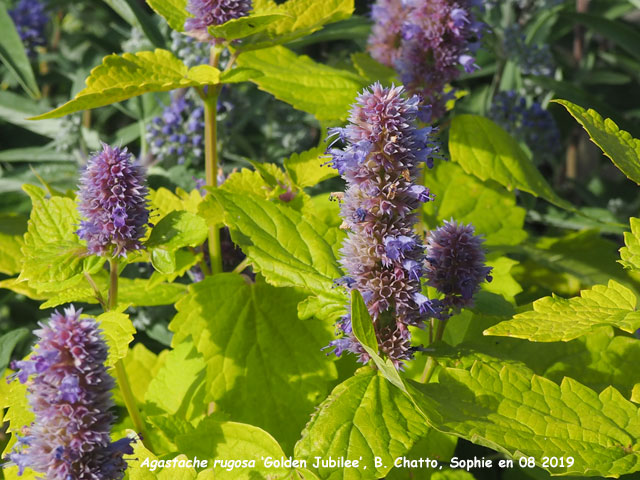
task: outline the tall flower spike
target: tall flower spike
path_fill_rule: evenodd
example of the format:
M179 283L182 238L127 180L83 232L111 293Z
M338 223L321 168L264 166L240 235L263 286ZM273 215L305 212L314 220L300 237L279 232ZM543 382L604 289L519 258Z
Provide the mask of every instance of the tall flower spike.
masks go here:
M208 27L223 24L230 20L242 17L247 16L252 8L252 4L251 0L189 0L187 6L187 11L194 16L187 18L184 25L186 33L200 41L204 41L215 42L220 39L211 36L208 32Z
M429 233L426 240L427 246L427 265L425 274L428 280L427 284L435 288L446 296L443 301L445 307L456 309L472 306L473 302L473 297L483 281L491 281L491 272L492 268L485 265L485 254L482 246L483 240L480 236L474 235L474 229L472 225L458 224L454 221L444 222L444 225Z
M36 47L46 45L45 32L45 28L49 21L49 17L45 11L45 7L43 3L38 0L20 0L15 7L9 13L16 27L18 33L24 45L28 56L32 58L36 56Z
M115 442L110 441L110 431L114 418L110 410L114 406L110 392L115 383L104 365L108 354L108 349L94 318L80 318L81 311L77 311L71 306L62 314L55 312L48 323L35 332L40 339L29 360L14 362L12 368L17 369L16 375L22 383L28 383L28 400L35 417L33 423L27 427L14 449L8 456L10 463L18 466L20 476L27 467L44 475L47 480L121 480L127 465L122 455L132 454L131 439L125 438Z
M482 24L475 19L471 9L476 2L472 0L378 0L372 9L372 16L375 22L369 41L369 50L372 56L381 63L397 70L401 80L410 93L421 95L424 105L431 104L433 117L438 118L444 114L447 100L453 98L453 91L445 93L445 86L459 76L462 71L471 72L478 68L472 55L481 32Z
M405 99L402 87L384 88L378 82L357 97L356 104L352 107L349 125L343 129L334 129L329 132L348 144L345 150L331 149L332 163L346 181L347 187L341 207L342 225L350 231L342 247L342 264L348 275L335 283L361 292L373 321L380 348L398 366L412 357L413 350L410 345L409 325L421 325L423 320L437 312L437 305L421 294L422 265L424 260L424 248L414 229L417 219L415 211L424 202L432 200L428 189L414 183L421 163L431 165L437 150L431 139L432 128L417 129L416 124L419 99L415 96ZM346 315L338 324L338 328L345 336L331 343L338 356L345 350L358 354L361 362L369 361L369 357L352 334L350 316Z
M84 218L77 233L79 237L87 241L88 250L92 253L100 255L126 256L127 252L142 249L141 238L145 235L149 219L149 212L146 198L148 193L142 168L131 163L131 155L127 150L103 144L103 149L91 157L81 179L79 194L79 211Z

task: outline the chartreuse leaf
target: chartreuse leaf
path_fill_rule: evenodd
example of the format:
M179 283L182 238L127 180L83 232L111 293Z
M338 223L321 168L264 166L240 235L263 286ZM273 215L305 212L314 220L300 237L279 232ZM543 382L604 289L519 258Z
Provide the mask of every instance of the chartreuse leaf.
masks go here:
M325 152L326 148L325 144L321 146L308 150L299 154L295 153L284 161L284 167L294 184L301 188L312 187L325 180L338 176L338 171L325 164L326 160Z
M400 390L390 384L381 373L365 366L357 371L356 375L337 386L312 416L295 448L295 458L308 460L307 467L324 479L343 480L384 477L393 466L395 458L407 453L411 448L428 430L423 418L410 401ZM314 457L329 458L338 458L342 457L346 460L357 460L361 463L358 468L321 467L313 468ZM376 467L374 457L382 458L382 466Z
M281 5L277 5L273 2L254 2L255 17L280 14L280 18L275 18L266 25L261 25L256 34L244 37L238 46L242 51L253 50L283 44L312 33L320 29L324 25L350 17L354 9L354 0L289 0Z
M22 264L22 258L21 249L23 245L23 236L27 229L27 219L21 216L10 214L0 214L0 273L4 273L10 275L19 274Z
M231 228L234 241L250 259L256 270L261 272L269 282L275 285L299 287L328 299L333 299L338 305L345 305L346 299L342 290L333 288L333 280L343 276L331 247L319 232L301 215L293 210L250 194L235 194L218 189L211 194L224 210L224 222Z
M146 0L147 4L157 13L164 18L172 29L180 32L184 31L184 24L187 17L189 16L186 9L189 0Z
M591 109L587 110L566 100L552 100L563 105L572 116L584 127L591 139L629 179L640 185L640 141L627 132L621 129L609 118L603 119L596 111Z
M299 56L285 47L278 46L258 51L246 52L238 57L238 65L261 71L263 75L252 80L261 89L290 104L297 109L313 114L319 120L333 120L346 119L349 107L362 87L361 79L357 74L318 63L306 56Z
M553 204L568 210L576 210L571 204L558 196L522 150L516 141L504 130L489 119L474 115L458 115L453 119L449 138L449 147L452 160L460 165L466 172L474 175L483 180L493 180L512 190L517 188L543 198Z
M150 451L146 449L142 442L138 441L133 446L134 451L131 458L125 457L127 464L127 468L126 472L129 480L195 480L200 477L193 466L188 467L186 462L193 459L181 454L171 459L165 458L159 458ZM176 460L175 468L172 463L167 467L163 467L160 461L172 461ZM128 436L132 437L137 434L132 431L128 431ZM181 460L185 463L180 466Z
M640 312L636 311L637 300L634 292L611 279L607 286L597 285L591 289L581 291L580 296L568 300L555 296L542 298L533 303L533 310L518 314L513 319L502 322L488 329L484 333L488 335L508 336L542 342L569 341L603 326L612 326L633 334L640 326Z
M630 222L631 232L624 232L625 247L620 248L620 256L621 260L619 261L625 268L629 268L635 270L640 270L640 219L631 217Z
M373 323L361 293L354 288L351 292L351 318L353 334L360 343L385 378L402 391L406 393L406 388L395 367L390 359L384 359L379 356L378 342Z
M27 385L20 383L18 379L14 379L7 384L7 379L5 377L0 381L4 384L0 389L0 407L6 408L3 421L8 423L7 433L18 434L22 432L23 427L29 425L34 419L34 415L29 406L27 396ZM18 476L18 470L17 466L8 466L3 468L4 478L14 480L35 480L41 476L37 474L33 470L26 468L22 476ZM15 434L11 436L2 453L2 459L12 450L16 440Z
M145 395L152 380L156 378L158 372L166 362L169 351L164 349L160 354L156 354L147 349L142 343L136 343L129 351L124 360L124 365L129 378L135 378L135 382L131 382L131 388L135 398L140 404L144 403Z
M516 205L515 195L491 180L483 182L473 175L464 171L459 164L448 162L439 162L432 170L425 170L425 184L435 196L436 201L425 203L423 209L423 217L428 227L434 229L441 225L443 221L455 218L458 222L466 224L472 223L476 233L484 235L487 245L515 245L521 243L527 235L523 228L526 210ZM501 215L495 215L498 210Z
M553 474L616 476L640 470L640 456L637 445L640 434L640 411L611 386L599 394L566 376L559 385L535 374L525 367L517 364L485 363L476 361L470 369L444 368L439 372L438 383L420 384L411 381L409 388L416 403L431 426L445 433L456 435L514 457L532 456L540 466L544 457L573 457L574 465L547 469Z
M204 414L206 410L206 404L202 400L202 392L198 392L204 385L204 370L206 366L203 358L195 349L192 340L182 342L167 354L163 364L151 380L146 391L145 400L149 413L167 413L181 419L190 420Z
M86 81L87 87L79 92L74 99L51 111L31 119L36 120L61 117L78 111L95 108L119 102L145 93L170 91L178 88L197 87L219 83L220 70L208 65L201 65L189 68L169 51L157 48L154 52L144 51L133 54L111 55L104 57L102 64L94 68Z
M187 192L178 187L174 193L163 187L156 190L150 190L149 196L151 205L151 209L153 213L152 221L158 223L163 218L171 212L178 210L183 210L194 214L198 213L199 204L203 201L203 197L198 190Z
M230 41L244 38L262 31L266 29L275 22L289 16L287 13L276 12L261 14L255 14L230 20L221 25L208 27L208 31L213 37L223 38Z
M514 360L522 362L537 374L559 383L565 376L573 378L596 391L601 391L610 385L622 393L626 398L630 397L635 386L640 383L636 373L636 366L640 360L640 341L630 336L615 335L612 327L600 327L590 333L568 342L555 342L541 343L506 337L480 337L476 335L456 347L462 353L447 361L447 366L470 367L475 359L487 361L481 354L499 358L503 361ZM487 318L473 314L472 323L480 323L479 330L487 327Z
M108 366L114 366L118 360L125 358L127 355L129 343L133 340L136 330L133 325L127 314L111 311L102 314L96 318L109 349L109 354L105 364Z
M0 60L16 78L22 87L32 99L40 97L40 92L32 69L30 60L27 56L24 46L13 22L7 10L6 3L0 3L0 29L3 33L0 37Z
M159 272L165 274L170 274L176 271L177 266L176 259L176 250L185 247L196 247L202 244L207 238L208 230L205 220L198 215L182 210L177 210L169 213L158 222L153 229L145 246L151 250L152 263Z
M235 468L231 471L227 471L221 464L215 465L210 461L215 479L270 478L284 478L291 470L285 467L278 467L265 468L263 459L279 460L286 456L277 441L267 432L255 426L246 424L227 421L221 421L210 415L202 420L192 432L177 436L176 441L179 450L185 453L191 458L195 457L225 461L241 460L254 461L256 467Z
M78 282L85 272L94 272L101 268L105 258L89 255L85 246L75 233L80 222L76 205L70 198L57 196L46 199L46 193L42 188L24 184L23 188L31 198L33 205L22 249L24 257L23 269L18 280L28 282L29 287L45 291L60 291Z
M207 400L215 402L219 409L232 415L232 420L246 422L266 429L285 445L292 445L316 404L328 391L329 383L335 379L337 374L333 363L327 362L322 354L314 355L309 352L319 352L333 337L332 326L312 321L302 322L298 320L296 306L303 297L293 289L273 287L261 281L249 285L242 276L234 274L219 274L189 286L189 294L176 304L177 313L169 328L174 332L173 345L177 346L190 336L195 339L196 350L204 357L207 366L206 373Z

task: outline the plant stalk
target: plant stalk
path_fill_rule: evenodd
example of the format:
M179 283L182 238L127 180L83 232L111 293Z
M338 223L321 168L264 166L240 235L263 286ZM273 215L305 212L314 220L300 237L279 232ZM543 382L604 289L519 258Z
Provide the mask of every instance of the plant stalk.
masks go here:
M128 413L134 425L135 430L139 435L143 443L148 450L153 452L153 448L150 442L148 434L135 400L122 359L120 359L115 363L116 379ZM112 310L117 306L118 288L118 261L116 257L109 258L110 278L108 298L108 310Z
M438 363L433 356L429 356L425 365L423 373L420 380L421 383L428 383L432 376ZM446 326L446 321L438 320L438 325L435 337L434 342L441 340Z
M218 157L217 152L217 101L218 97L215 87L213 87L214 92L210 92L204 100L205 110L205 165L206 183L208 187L217 188ZM208 243L211 268L212 274L223 273L221 246L220 232L218 227L212 226L209 230Z

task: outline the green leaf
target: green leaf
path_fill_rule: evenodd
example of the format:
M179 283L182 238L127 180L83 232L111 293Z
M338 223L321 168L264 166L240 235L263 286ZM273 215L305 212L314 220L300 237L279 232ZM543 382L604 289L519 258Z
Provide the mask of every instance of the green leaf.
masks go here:
M29 329L21 327L10 331L1 336L0 337L0 372L3 372L8 366L11 360L11 355L17 344L26 339L29 338L31 333Z
M542 298L533 303L533 310L516 315L513 319L498 324L484 331L486 335L508 336L542 342L567 341L577 338L602 326L612 326L633 334L640 326L640 312L636 311L637 299L633 292L617 282L610 280L607 286L597 285L591 289L580 292L580 296L568 300L555 296Z
M192 213L185 211L172 211L158 222L152 230L146 245L149 249L160 248L169 251L174 251L184 247L196 247L202 244L207 238L208 230L205 220L201 217Z
M388 380L402 391L406 393L406 388L393 363L389 358L383 359L378 354L378 342L372 319L361 294L358 290L354 289L351 292L351 318L353 333L356 338L374 362L376 366L385 377Z
M304 430L295 448L295 458L308 460L308 467L324 479L343 480L384 477L392 467L395 459L409 451L412 447L428 430L421 415L416 411L411 402L402 392L386 381L382 374L370 368L365 367L356 372L356 375L337 386L317 410ZM360 460L359 468L344 468L332 467L315 469L311 466L315 457L330 458L342 457L346 460ZM376 467L374 458L381 457L382 466Z
M189 16L186 9L189 0L146 0L147 4L158 14L164 18L172 29L180 32L184 32L184 24L187 17Z
M598 15L572 12L562 16L576 23L582 23L594 31L602 35L615 43L622 49L637 59L640 59L640 53L632 46L640 44L640 34L633 28L620 21L608 19Z
M243 51L265 48L290 42L298 38L306 36L320 29L324 25L350 17L354 9L354 0L290 0L280 5L270 2L254 2L254 11L260 15L280 14L281 18L275 19L254 35L249 36L240 41L239 48Z
M631 232L624 232L625 247L620 248L620 256L621 260L619 262L626 268L636 270L640 270L640 219L631 217L630 222Z
M630 336L614 335L613 327L600 327L590 333L568 342L557 342L537 343L515 338L501 337L488 337L476 336L456 347L464 354L461 358L457 356L447 361L445 365L468 368L477 359L487 362L486 356L497 357L503 361L520 361L536 373L555 382L560 382L565 376L575 379L592 389L599 392L611 385L629 399L638 381L635 367L640 361L640 341ZM487 317L473 315L471 322L478 325L472 328L481 331L488 326Z
M253 35L266 29L275 22L289 16L285 13L272 12L265 14L255 14L230 20L221 25L208 27L208 30L211 35L218 38L223 38L228 41L240 39Z
M124 366L129 378L135 378L135 382L131 382L131 388L136 401L142 404L145 400L145 396L148 390L149 385L157 376L159 371L166 361L169 353L169 350L164 350L158 355L147 349L143 343L136 343L129 351L124 360Z
M369 353L378 354L378 343L372 319L361 294L358 290L354 289L351 292L351 316L353 333L360 343Z
M24 244L22 250L24 257L24 262L19 281L28 281L30 287L40 290L60 291L79 282L85 272L95 272L105 263L105 258L88 254L86 247L80 240L76 233L77 227L80 222L76 204L70 198L57 196L45 198L46 193L42 188L24 184L23 188L30 197L33 206L28 224L28 230L24 237Z
M526 210L516 205L515 195L507 191L501 186L490 180L483 182L473 175L465 172L458 164L450 162L439 162L434 169L425 171L425 184L435 196L436 200L425 204L423 208L423 217L429 229L434 229L441 225L443 221L455 218L459 223L473 224L476 233L484 235L487 245L516 245L522 242L527 235L523 228ZM500 216L493 213L500 211Z
M292 289L272 287L262 282L249 285L242 276L234 274L218 274L189 287L189 294L176 304L177 313L169 328L175 333L172 344L177 346L190 336L196 340L196 347L207 363L207 399L231 415L233 420L245 422L264 428L286 445L292 445L317 402L327 393L329 384L337 375L333 363L327 361L320 351L333 337L333 327L312 321L302 322L297 319L297 306L302 296Z
M95 108L115 103L149 92L161 92L190 87L200 87L219 83L220 70L208 65L201 65L189 68L169 51L157 49L153 52L125 53L121 55L111 55L104 57L102 64L93 69L86 81L87 87L78 93L74 99L47 113L31 118L37 120L61 117L74 112Z
M553 100L565 107L570 114L582 125L588 133L591 139L629 179L640 185L640 140L633 138L628 132L619 129L617 125L610 119L603 119L596 111L591 109L587 110L566 100Z
M512 190L517 188L543 198L551 203L565 209L576 210L570 203L558 197L544 178L521 149L516 140L500 127L487 118L474 115L460 115L453 118L449 140L449 147L451 154L451 159L459 164L466 172L474 175L483 180L493 180Z
M151 19L149 14L141 7L137 1L133 0L104 0L110 7L132 26L142 31L145 35L157 48L165 48L165 41L162 34L158 28L155 22Z
M27 222L24 217L12 214L0 214L0 273L11 275L17 274L21 271L22 259L21 249L23 245L23 236L27 228Z
M130 344L136 331L128 315L123 313L113 312L106 312L95 318L99 324L106 342L109 348L109 354L105 364L108 366L114 366L118 360L125 358L127 355L129 342Z
M31 64L19 35L11 18L8 13L5 3L0 3L0 29L3 33L0 37L0 61L6 65L9 70L15 77L27 94L33 98L40 98L40 92L32 69Z
M358 92L363 87L360 77L352 72L335 68L318 63L306 56L299 56L286 48L278 46L267 49L244 53L238 57L238 65L245 67L252 68L262 72L263 76L253 79L259 88L290 104L297 109L313 114L319 120L330 120L347 119L349 105L353 103Z
M482 363L478 361L469 370L445 368L439 373L438 382L424 385L411 382L413 397L430 425L443 432L456 435L513 457L532 456L540 466L543 457L574 457L573 467L548 468L553 474L618 476L640 470L640 455L634 447L640 437L640 411L611 386L599 394L566 376L559 385L534 374L528 369L514 364Z
M276 440L264 430L252 425L226 421L221 421L211 416L202 420L193 432L177 436L176 442L180 451L187 453L190 458L196 457L208 459L215 455L215 460L255 460L255 468L247 467L234 468L232 472L219 465L209 465L213 467L214 479L244 479L283 478L290 470L284 467L265 468L262 461L270 456L272 460L279 460L286 455Z
M314 227L298 213L286 207L273 203L251 194L235 194L218 189L211 194L224 209L225 223L233 230L232 237L250 259L255 269L261 272L269 282L275 285L299 287L326 298L334 299L339 304L345 304L345 297L341 290L332 288L334 279L339 278L342 274L331 247Z
M361 76L366 79L368 84L380 81L383 85L388 86L392 85L395 82L397 82L397 74L395 70L380 63L371 57L368 53L360 52L356 52L351 55L351 59L356 69Z
M145 396L146 410L155 414L157 410L183 420L190 420L206 414L206 404L198 397L197 390L204 387L204 370L206 366L203 357L195 350L193 341L187 340L177 345L175 349L169 352L166 356L163 363L149 383Z
M229 83L239 83L251 80L255 78L259 77L263 75L263 73L257 70L250 68L241 67L237 67L222 73L220 79L220 83L224 84Z
M43 136L54 139L59 136L62 127L61 120L57 119L52 119L40 122L33 122L26 119L41 112L42 106L37 102L27 98L23 95L19 95L9 91L0 91L0 118L8 122ZM23 161L31 160L31 157L24 157ZM3 155L6 155L6 151L3 151ZM42 147L37 148L42 150Z
M325 155L326 145L321 146L308 150L299 154L295 153L288 158L284 160L284 167L294 184L301 188L311 187L316 185L325 180L338 176L338 171L325 164L326 160Z
M324 322L332 324L336 322L341 317L346 313L345 306L328 300L323 297L319 297L311 296L304 300L298 304L298 315L301 320L308 320L314 317Z

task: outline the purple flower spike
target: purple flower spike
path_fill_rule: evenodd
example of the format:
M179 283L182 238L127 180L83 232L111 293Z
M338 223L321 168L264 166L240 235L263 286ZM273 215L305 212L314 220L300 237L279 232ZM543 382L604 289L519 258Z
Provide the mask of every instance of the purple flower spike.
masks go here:
M425 257L422 242L413 231L417 220L415 210L432 199L427 188L414 184L422 162L431 163L438 150L432 139L433 129L417 129L416 122L419 112L417 96L405 98L402 87L383 88L378 82L357 97L357 102L351 109L350 123L346 128L329 132L348 144L344 150L334 148L330 150L333 165L347 182L348 187L341 205L341 215L349 234L342 247L342 264L348 275L335 283L360 291L374 323L380 349L399 367L413 355L408 325L420 325L436 311L429 300L421 294L421 279ZM346 351L356 354L361 362L367 362L369 357L352 333L350 318L348 314L336 325L343 336L330 344L338 356Z
M9 13L16 27L16 29L25 47L27 55L31 58L36 57L36 47L43 46L46 44L45 29L49 21L49 17L45 10L45 5L38 0L20 0L15 7Z
M184 25L186 33L201 41L207 41L214 42L219 39L214 38L209 34L207 29L211 26L224 24L230 20L246 16L248 15L252 8L252 4L251 0L189 0L187 6L187 11L193 15L193 18L187 18Z
M458 224L454 221L449 221L437 229L430 232L427 238L427 253L426 276L428 280L428 285L433 286L445 295L443 302L447 307L459 308L472 306L474 295L483 281L491 281L490 273L493 268L485 266L485 254L482 246L483 240L480 236L474 235L474 226Z
M383 64L396 69L405 86L410 93L420 95L424 104L431 104L434 118L439 118L445 113L446 101L451 97L444 93L445 86L459 76L463 70L468 73L478 68L471 53L481 34L482 24L477 22L471 10L474 2L470 0L378 0L372 9L372 16L375 23L369 41L369 50L373 58Z
M127 150L103 144L103 150L91 157L81 178L79 194L79 211L84 218L77 233L80 238L86 240L89 252L100 255L126 256L127 252L143 248L140 239L145 235L149 219L149 211L146 197L148 193L142 168L131 163L131 155Z
M41 324L41 328L35 332L40 339L32 356L27 360L14 362L12 368L18 369L17 375L21 382L28 384L28 400L35 417L34 423L26 427L26 435L19 437L13 451L8 455L9 465L18 465L20 476L27 467L41 474L49 480L122 480L127 465L122 456L134 453L131 445L132 439L124 438L112 443L110 439L110 430L115 418L109 410L114 406L110 392L115 383L104 365L109 351L94 318L80 318L81 311L77 311L71 306L61 314L55 311L47 325Z

